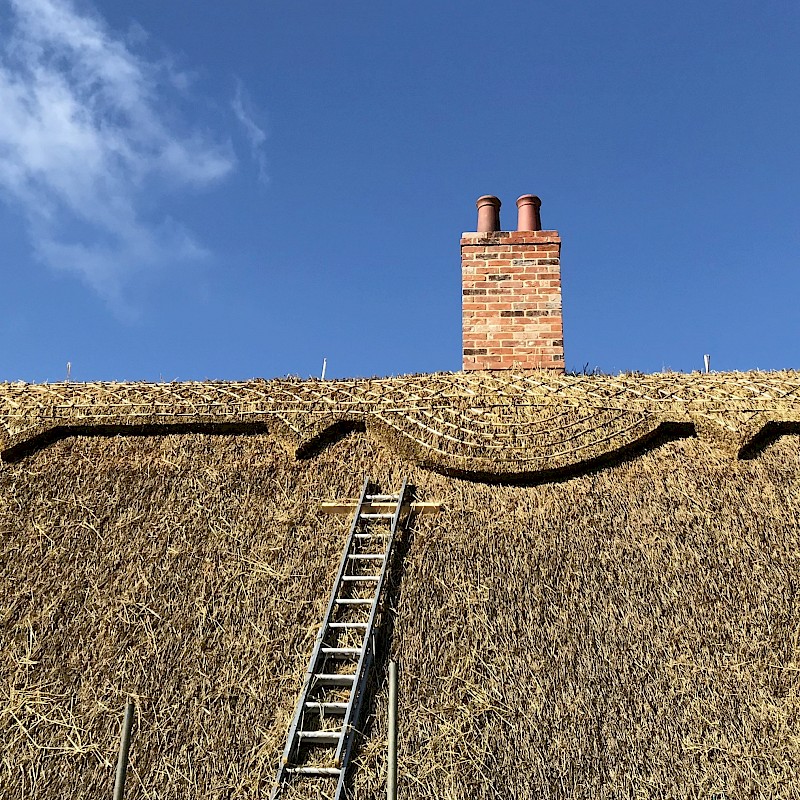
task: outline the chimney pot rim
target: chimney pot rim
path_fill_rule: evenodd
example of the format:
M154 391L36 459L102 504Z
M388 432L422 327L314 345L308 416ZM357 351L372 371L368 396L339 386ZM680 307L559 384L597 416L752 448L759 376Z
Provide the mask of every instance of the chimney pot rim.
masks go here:
M541 200L538 196L531 194L526 194L521 196L517 199L516 204L518 208L523 205L531 204L541 208Z
M493 195L483 195L477 199L476 203L476 207L480 208L487 205L492 205L499 209L502 204L499 198Z

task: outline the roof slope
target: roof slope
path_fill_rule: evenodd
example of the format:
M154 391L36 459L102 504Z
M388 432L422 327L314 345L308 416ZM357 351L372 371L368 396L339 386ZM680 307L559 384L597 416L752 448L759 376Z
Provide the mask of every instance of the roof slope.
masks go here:
M553 379L543 376L438 376L342 383L289 382L238 384L1 387L6 451L49 430L54 443L18 451L0 469L0 792L4 798L97 797L110 793L122 708L129 692L139 705L130 778L131 797L262 798L270 785L346 532L346 522L317 516L317 502L355 494L365 473L390 489L408 474L422 498L444 500L444 514L417 519L402 543L392 587L386 639L400 665L400 777L408 795L422 798L543 797L798 797L800 581L800 443L792 432L796 375L760 375ZM608 449L618 422L593 439L606 463L575 456L555 473L545 460L513 471L514 459L580 439L566 432L572 419L598 418L601 392L618 413L671 416L683 410L682 427L627 449ZM380 686L354 777L354 798L377 798L384 792L385 690ZM458 472L472 477L529 479L527 485L496 485L452 478ZM737 458L759 424L780 426ZM296 398L280 407L247 399L254 387L263 396ZM523 427L511 397L535 411ZM219 399L199 408L200 390ZM573 401L580 391L599 405Z

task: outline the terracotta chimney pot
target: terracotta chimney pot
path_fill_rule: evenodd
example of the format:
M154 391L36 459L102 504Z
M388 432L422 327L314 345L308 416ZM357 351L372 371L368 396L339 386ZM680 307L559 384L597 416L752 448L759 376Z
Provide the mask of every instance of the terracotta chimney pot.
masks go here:
M476 203L478 213L477 232L495 232L500 230L500 219L499 210L502 202L497 197L489 195L479 197Z
M517 199L516 203L518 210L518 220L517 231L538 231L542 229L540 215L541 200L535 195L528 194L522 196Z

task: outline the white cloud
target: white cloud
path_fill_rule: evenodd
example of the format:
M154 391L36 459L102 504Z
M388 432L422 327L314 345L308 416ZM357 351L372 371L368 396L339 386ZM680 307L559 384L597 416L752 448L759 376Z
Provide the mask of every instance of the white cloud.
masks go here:
M126 282L137 272L201 257L205 250L185 228L167 216L154 220L148 212L154 196L180 188L196 189L224 177L235 165L230 145L216 141L176 113L175 95L188 80L163 62L150 61L132 51L122 38L115 38L99 17L79 13L70 0L0 0L0 194L26 213L36 255L51 267L75 272L112 303L121 299Z
M263 183L268 183L268 178L266 167L266 157L263 149L267 136L263 128L258 125L254 119L255 115L252 102L249 96L240 82L237 82L235 95L231 105L237 119L240 123L250 146L251 156L258 169L258 179Z

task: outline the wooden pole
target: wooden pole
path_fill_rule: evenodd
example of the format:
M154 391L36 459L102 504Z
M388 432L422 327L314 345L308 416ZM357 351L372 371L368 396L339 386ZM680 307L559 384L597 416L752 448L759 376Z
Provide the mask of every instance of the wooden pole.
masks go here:
M133 703L128 702L125 713L121 735L115 783L114 787L113 800L123 800L127 769L130 744L130 739L135 707Z
M397 697L397 665L395 661L390 660L388 665L389 673L389 697L388 720L388 764L387 787L387 800L397 800L397 710L398 706Z

